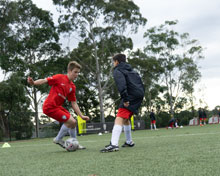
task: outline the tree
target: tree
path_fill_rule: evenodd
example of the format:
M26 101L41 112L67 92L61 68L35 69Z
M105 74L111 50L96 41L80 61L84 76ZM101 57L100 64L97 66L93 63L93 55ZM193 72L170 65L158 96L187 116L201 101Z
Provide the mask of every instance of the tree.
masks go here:
M25 138L30 138L32 135L32 125L33 127L31 120L31 111L28 110L30 103L30 101L26 94L26 90L25 90L23 85L22 78L24 74L21 75L17 74L12 74L8 80L0 83L0 126L2 130L4 135L2 136L11 137L10 131L17 131L16 136L16 138L21 139L22 133Z
M156 103L155 102L160 93L163 92L163 87L158 83L161 73L162 75L163 70L161 67L159 62L155 57L149 56L143 51L141 49L137 49L137 50L130 53L129 58L129 63L131 63L138 73L139 72L142 78L145 89L145 97L142 105L146 107L148 112L150 112L153 106L155 106Z
M0 21L0 25L4 27L0 31L0 36L1 41L0 48L0 65L2 69L6 72L13 72L24 73L24 79L29 75L36 79L44 77L51 74L48 70L48 64L49 60L54 59L56 55L60 50L60 46L58 42L59 38L57 31L52 19L52 15L47 11L38 8L33 4L31 0L25 0L11 1L7 0L7 1L0 2L1 12ZM45 87L30 87L25 83L26 90L33 103L32 106L35 112L36 130L36 136L38 137L39 120L38 117L38 107L40 100L38 92L46 92Z
M127 49L132 49L133 45L131 38L124 36L125 32L131 32L136 33L139 25L143 25L146 23L146 19L141 16L139 9L134 3L133 1L115 0L53 0L54 3L60 7L60 11L62 14L59 19L60 29L63 33L68 33L70 37L72 32L73 33L78 36L80 41L77 48L73 50L72 54L76 60L82 64L88 70L89 74L84 76L90 86L89 88L96 92L98 97L100 109L100 121L104 122L104 103L106 92L110 85L110 77L112 66L112 62L110 58L116 53L124 51Z
M149 29L145 32L144 37L147 41L144 49L145 53L151 57L155 57L159 62L162 69L164 69L161 79L161 83L166 87L164 94L164 97L167 102L169 109L170 113L174 115L174 110L179 107L183 108L182 107L185 103L184 96L194 91L194 86L196 82L197 82L201 75L198 69L197 63L198 59L203 58L202 54L203 48L199 45L197 40L190 40L188 33L179 34L172 29L172 26L177 24L177 21L167 21L158 27L153 27Z

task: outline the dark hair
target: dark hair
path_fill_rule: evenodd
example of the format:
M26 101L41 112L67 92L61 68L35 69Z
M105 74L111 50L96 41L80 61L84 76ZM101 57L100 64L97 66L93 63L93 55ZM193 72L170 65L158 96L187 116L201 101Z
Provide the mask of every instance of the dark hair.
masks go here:
M126 62L126 56L123 54L118 54L114 56L113 59L115 62L117 60L119 63L124 62Z

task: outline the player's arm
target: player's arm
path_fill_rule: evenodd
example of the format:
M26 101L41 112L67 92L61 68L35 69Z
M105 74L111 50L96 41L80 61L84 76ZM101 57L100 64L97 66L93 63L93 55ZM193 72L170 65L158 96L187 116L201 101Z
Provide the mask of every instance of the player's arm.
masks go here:
M76 101L71 101L71 104L73 109L77 114L78 115L84 120L88 121L89 119L89 117L88 116L84 116L81 112L78 105Z
M49 81L46 79L39 79L34 81L32 77L28 77L27 82L31 85L40 85L45 84Z

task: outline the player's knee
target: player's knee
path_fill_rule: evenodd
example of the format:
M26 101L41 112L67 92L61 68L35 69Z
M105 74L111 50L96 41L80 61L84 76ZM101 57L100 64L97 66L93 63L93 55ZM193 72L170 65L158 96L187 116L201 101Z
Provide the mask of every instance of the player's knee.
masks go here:
M124 125L130 125L130 123L129 119L124 119Z
M69 128L75 128L76 126L76 120L71 116L67 121L66 123L65 121L65 125Z

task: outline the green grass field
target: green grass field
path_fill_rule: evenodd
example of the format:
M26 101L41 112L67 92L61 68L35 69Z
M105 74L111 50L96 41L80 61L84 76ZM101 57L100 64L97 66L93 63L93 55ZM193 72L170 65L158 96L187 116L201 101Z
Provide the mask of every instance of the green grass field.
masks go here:
M67 175L84 176L167 176L220 176L220 125L208 125L203 127L198 126L194 127L185 127L181 129L175 129L171 130L163 129L156 131L145 130L132 132L134 142L137 144L132 148L120 148L121 151L109 153L100 153L99 150L109 143L112 134L103 134L101 137L96 134L77 137L81 144L88 148L85 150L79 150L75 152L68 152L57 145L52 143L52 138L38 139L8 143L12 146L9 148L1 148L3 143L0 144L0 176L63 176ZM121 135L120 146L124 141L124 134Z

